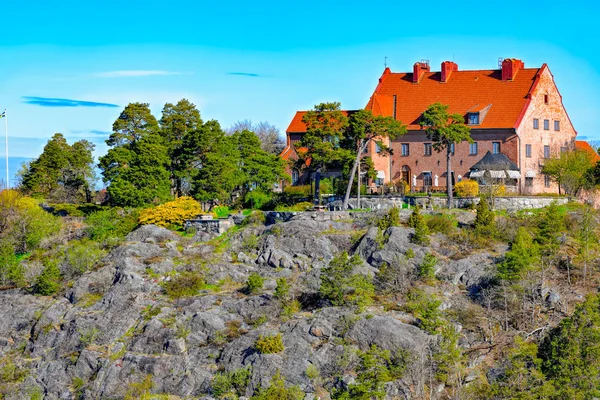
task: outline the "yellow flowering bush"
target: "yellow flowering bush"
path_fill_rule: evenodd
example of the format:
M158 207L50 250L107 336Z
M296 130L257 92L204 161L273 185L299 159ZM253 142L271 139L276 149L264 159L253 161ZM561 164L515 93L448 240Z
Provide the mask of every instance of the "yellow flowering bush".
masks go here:
M141 225L152 224L163 227L175 225L181 226L185 220L192 219L203 213L199 202L190 197L181 197L177 199L152 208L147 209L140 211L139 222Z
M455 190L457 197L476 197L479 193L479 186L476 181L467 179L463 179L463 180L455 184Z

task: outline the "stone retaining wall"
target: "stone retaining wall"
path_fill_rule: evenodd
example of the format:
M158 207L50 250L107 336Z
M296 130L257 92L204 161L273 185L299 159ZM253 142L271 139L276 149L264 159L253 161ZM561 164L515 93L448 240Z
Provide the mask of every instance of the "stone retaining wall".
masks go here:
M365 198L361 200L360 204L361 208L368 208L372 210L385 210L395 206L401 207L404 204L408 204L410 208L417 205L423 208L430 208L433 204L433 207L443 208L447 207L447 198L443 197L405 197ZM526 209L542 208L547 206L554 202L560 205L568 203L568 198L563 197L523 196L506 196L502 197L495 197L493 207L498 210L516 211ZM468 208L479 203L479 197L474 197L470 198L453 198L454 208ZM342 205L342 201L336 201L329 204L330 210L340 210ZM349 200L349 205L350 209L357 207L357 198Z

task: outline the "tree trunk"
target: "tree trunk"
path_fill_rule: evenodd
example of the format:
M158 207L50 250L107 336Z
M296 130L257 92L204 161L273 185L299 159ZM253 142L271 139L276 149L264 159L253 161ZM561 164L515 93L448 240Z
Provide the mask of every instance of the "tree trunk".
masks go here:
M448 205L448 209L452 208L453 200L453 193L452 182L451 173L452 175L451 168L451 146L449 143L447 146L447 187Z
M368 140L363 143L361 139L357 148L357 155L353 163L351 171L349 175L349 179L348 184L343 203L342 209L345 210L348 208L348 204L354 177L361 157L362 152L366 147ZM360 170L358 179L360 180Z
M318 205L320 205L321 201L320 196L320 174L321 168L322 167L318 166L315 171L315 182L314 199L314 203Z

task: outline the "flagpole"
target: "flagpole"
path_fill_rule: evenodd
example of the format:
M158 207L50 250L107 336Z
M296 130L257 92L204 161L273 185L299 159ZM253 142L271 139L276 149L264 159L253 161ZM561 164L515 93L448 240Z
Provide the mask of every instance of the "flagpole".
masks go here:
M5 140L6 170L6 188L10 190L9 175L9 166L8 145L8 127L6 110L4 111L5 127Z

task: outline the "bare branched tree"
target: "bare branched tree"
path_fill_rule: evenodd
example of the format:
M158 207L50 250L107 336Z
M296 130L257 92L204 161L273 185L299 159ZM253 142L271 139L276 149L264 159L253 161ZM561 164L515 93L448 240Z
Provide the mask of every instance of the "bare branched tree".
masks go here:
M285 146L285 142L278 128L265 121L260 122L254 125L251 120L245 119L247 120L236 121L230 128L226 130L227 134L232 134L236 132L240 132L245 130L253 132L257 135L261 142L261 149L272 154L279 154Z

